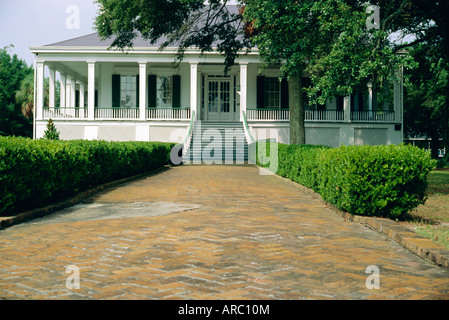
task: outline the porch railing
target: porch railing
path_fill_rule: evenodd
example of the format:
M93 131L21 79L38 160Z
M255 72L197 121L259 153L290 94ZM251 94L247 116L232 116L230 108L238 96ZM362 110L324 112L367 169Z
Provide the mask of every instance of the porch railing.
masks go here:
M123 108L99 107L94 109L94 119L103 120L136 120L140 119L140 115L139 108ZM191 112L190 108L146 108L145 113L145 120L185 120L187 121L191 119ZM43 118L46 120L50 119L59 120L70 120L87 119L88 115L88 108L59 107L55 108L43 107ZM288 109L264 109L248 108L246 112L247 121L289 121L290 113ZM395 111L351 111L351 116L350 121L357 122L395 122ZM344 110L305 110L305 121L320 122L340 122L347 121L350 119L344 119Z
M351 111L351 119L345 119L344 110L327 109L325 110L304 110L305 121L316 122L342 122L346 121L361 122L395 122L395 111ZM263 108L265 109L248 108L246 113L248 121L289 121L290 113L288 109L273 109Z
M44 119L80 119L87 118L87 109L85 108L68 108L70 107L62 108L57 107L48 108L50 107L47 107L43 108L43 115Z
M140 120L140 112L139 108L123 108L101 107L96 107L94 110L94 119L99 120ZM191 112L190 108L146 108L145 113L145 120L190 120L191 116ZM69 107L55 108L43 107L43 119L71 120L86 119L88 118L88 108L73 108Z
M139 118L139 109L137 108L95 108L94 111L94 115L95 119L125 119L135 120Z
M393 111L351 111L351 121L360 122L394 122L395 120L395 112Z
M149 120L190 120L191 118L191 112L190 108L147 108L146 113L146 118Z
M325 110L305 110L305 121L327 121L340 122L344 121L344 111L342 110L335 110L327 109Z
M289 110L287 109L263 108L265 109L258 108L260 109L252 108L247 108L246 116L248 121L288 121L289 119Z

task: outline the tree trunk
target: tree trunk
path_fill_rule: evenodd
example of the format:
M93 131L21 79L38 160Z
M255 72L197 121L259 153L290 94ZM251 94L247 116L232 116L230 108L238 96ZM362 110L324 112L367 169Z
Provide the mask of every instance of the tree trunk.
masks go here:
M296 75L291 77L288 82L289 101L290 119L290 144L305 144L305 137L304 114L304 105L302 77L302 72L300 72Z

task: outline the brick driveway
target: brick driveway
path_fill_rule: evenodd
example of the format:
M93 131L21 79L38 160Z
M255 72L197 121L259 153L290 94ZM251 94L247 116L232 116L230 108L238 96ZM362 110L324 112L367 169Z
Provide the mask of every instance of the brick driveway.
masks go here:
M311 196L275 177L258 175L258 168L251 166L183 166L168 169L159 174L114 188L90 198L82 204L52 215L0 231L0 298L9 299L449 299L449 272L423 260L380 234L357 223L346 221ZM368 266L377 266L380 274L380 289L368 289L365 283L370 274L365 272ZM68 289L65 282L70 275L65 270L70 264L79 268L80 289Z

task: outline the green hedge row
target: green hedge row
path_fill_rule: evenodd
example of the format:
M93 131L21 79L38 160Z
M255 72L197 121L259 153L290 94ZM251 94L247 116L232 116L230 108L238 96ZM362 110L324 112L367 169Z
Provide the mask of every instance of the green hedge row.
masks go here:
M430 153L422 149L408 145L370 146L342 146L338 148L331 148L322 146L302 145L289 145L277 144L278 150L278 163L277 174L310 188L320 194L322 198L342 210L357 215L386 217L396 219L402 219L412 209L426 201L427 176L430 171L435 168L436 162L431 159ZM257 164L263 167L269 167L259 161L260 156L256 157ZM273 144L268 144L265 149L273 148ZM256 150L261 147L258 143Z
M169 163L170 151L173 145L168 143L87 141L83 140L69 141L34 140L14 137L0 137L0 215L4 215L43 205L70 195L93 186L152 170Z

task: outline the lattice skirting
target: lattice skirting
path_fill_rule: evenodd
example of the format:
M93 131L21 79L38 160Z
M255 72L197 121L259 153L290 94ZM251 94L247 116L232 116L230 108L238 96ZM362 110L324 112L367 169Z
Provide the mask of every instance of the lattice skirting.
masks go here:
M75 140L84 139L85 133L85 127L83 126L64 126L56 125L57 130L61 133L59 136L61 140Z
M136 141L136 126L98 126L98 139L102 140L111 141Z
M354 141L355 145L383 145L387 144L388 138L388 130L381 128L355 128L354 131Z
M340 147L340 128L329 128L323 127L321 128L306 128L306 144L323 145L333 147Z

